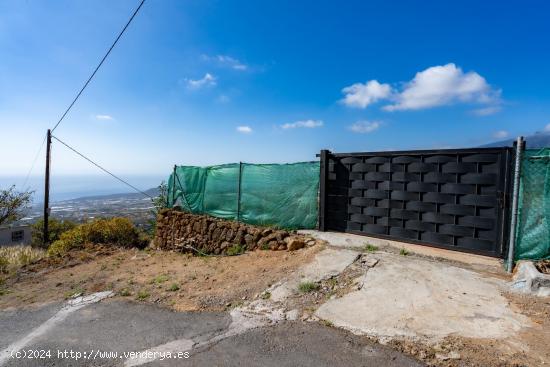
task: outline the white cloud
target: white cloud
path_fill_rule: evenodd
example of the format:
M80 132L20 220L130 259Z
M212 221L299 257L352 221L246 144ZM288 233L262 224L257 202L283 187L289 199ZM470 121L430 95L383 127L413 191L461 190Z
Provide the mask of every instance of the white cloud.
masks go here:
M500 105L497 104L497 105L490 106L477 109L475 109L471 112L474 114L478 116L486 116L494 114L498 112L502 109Z
M214 56L202 55L202 59L208 61L213 61L223 66L228 67L232 69L240 71L244 71L248 70L248 65L247 65L239 60L230 56L224 55L218 55Z
M323 126L323 121L319 120L314 120L308 119L310 120L305 120L297 121L293 123L286 123L281 126L284 129L305 128L315 128Z
M503 139L508 137L509 136L509 132L504 130L500 130L493 133L493 138L498 139Z
M342 92L346 95L342 101L344 104L350 107L365 108L369 105L379 100L388 98L393 93L389 84L382 84L375 80L371 80L364 84L357 83L342 89Z
M191 79L186 79L187 85L190 89L199 89L203 87L215 86L217 83L216 77L210 73L206 73L203 78L195 80Z
M349 127L350 130L357 133L370 133L380 128L381 124L379 121L357 121Z
M97 114L99 115L95 115L95 119L98 120L107 121L111 121L115 119L112 116L104 114Z
M236 129L237 131L241 133L248 134L252 133L252 128L248 126L238 126Z
M471 112L481 117L500 112L502 103L500 90L492 88L482 76L473 71L465 72L453 63L430 67L417 73L413 79L405 83L400 83L401 87L392 88L389 84L381 83L376 80L371 80L364 84L356 83L341 90L346 95L341 102L350 107L364 108L380 100L386 100L390 102L382 108L387 111L406 110L418 110L460 103L476 104L481 106Z
M543 132L550 132L550 123L548 124L543 128Z
M411 82L406 83L402 91L394 96L395 102L383 108L389 111L402 110L414 110L423 109L461 102L466 102L483 104L488 105L497 105L500 101L500 91L492 89L491 87L481 75L473 71L465 73L452 62L446 65L430 67L423 71L417 73ZM486 110L483 112L494 112L494 110Z

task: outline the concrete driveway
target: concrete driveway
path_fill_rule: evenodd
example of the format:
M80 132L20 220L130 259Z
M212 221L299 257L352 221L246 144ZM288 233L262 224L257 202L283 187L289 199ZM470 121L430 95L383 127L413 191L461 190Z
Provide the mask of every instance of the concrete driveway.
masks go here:
M423 366L410 358L390 349L344 331L312 322L282 321L256 327L245 319L236 317L234 313L178 313L152 305L111 299L104 293L61 303L49 304L37 308L0 311L0 366L9 366L176 366L332 366L336 365L355 366Z

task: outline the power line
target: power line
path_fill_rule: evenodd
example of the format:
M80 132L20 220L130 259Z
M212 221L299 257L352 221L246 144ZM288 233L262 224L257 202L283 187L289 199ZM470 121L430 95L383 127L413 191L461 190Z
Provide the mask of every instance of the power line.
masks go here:
M133 189L137 192L152 199L154 198L152 196L137 188L121 178L112 173L81 153L64 142L55 136L52 135L52 139L53 138L75 153L83 158L95 166L111 176L116 179L125 184Z
M132 15L122 30L118 35L115 40L93 72L79 92L58 121L55 125L51 130L53 132L63 120L68 113L91 81L97 72L111 52L132 21L139 11L143 4L144 4L145 0L142 0L141 2Z
M25 187L32 172L35 166L40 153L41 152L44 145L47 137L45 136L37 152L30 168L27 174L24 182L23 187Z

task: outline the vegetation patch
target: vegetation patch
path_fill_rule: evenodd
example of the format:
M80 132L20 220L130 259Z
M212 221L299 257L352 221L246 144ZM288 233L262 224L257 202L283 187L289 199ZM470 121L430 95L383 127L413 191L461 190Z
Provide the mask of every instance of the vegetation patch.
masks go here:
M399 254L403 256L406 256L410 254L409 251L404 248L401 248Z
M165 282L169 280L169 276L165 274L160 274L162 275L158 275L150 281L152 282L150 283L156 284L160 284Z
M366 245L364 247L364 251L367 252L375 252L379 250L379 247L371 244L370 243L366 243Z
M298 285L298 290L302 293L307 293L315 291L319 289L319 285L317 283L306 281L307 282L303 282Z
M242 254L245 250L244 246L238 244L234 244L234 245L229 248L228 247L227 254L229 256L233 256Z
M119 295L123 297L131 296L131 292L128 288L124 288L120 290Z
M174 283L168 288L168 291L173 292L177 291L181 288L180 287L178 284Z
M125 248L133 247L144 248L147 244L147 239L142 232L140 232L128 218L112 218L110 219L99 219L79 225L61 234L58 240L53 243L48 250L48 255L53 256L62 256L72 249L82 248L84 244L88 243L101 244L109 244Z
M21 267L32 263L42 258L46 255L45 251L41 249L34 248L30 246L11 246L7 247L0 247L0 273L8 274L12 271L16 270Z
M75 228L77 224L71 221L65 220L62 221L51 217L48 221L48 243L53 244L55 241L59 240L62 234L71 230ZM41 219L32 225L32 235L31 244L33 247L42 248L44 247L43 232L44 221L45 220Z
M146 290L139 290L137 294L136 299L141 301L145 300L150 297L150 293Z

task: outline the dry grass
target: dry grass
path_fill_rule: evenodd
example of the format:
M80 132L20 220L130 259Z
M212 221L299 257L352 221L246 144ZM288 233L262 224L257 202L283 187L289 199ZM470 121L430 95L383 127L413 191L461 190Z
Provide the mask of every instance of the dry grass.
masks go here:
M100 291L111 290L119 297L141 302L149 302L166 306L178 311L222 311L252 298L269 297L262 294L269 286L279 281L298 268L311 261L320 247L316 246L302 249L293 253L282 251L258 251L246 252L239 256L213 257L201 257L172 252L118 248L114 246L91 245L80 250L73 249L62 257L47 257L33 265L28 266L16 276L8 277L3 285L4 295L0 294L0 310L10 307L17 307L62 300L76 293L87 294Z
M42 249L34 248L30 246L11 246L9 247L0 247L0 273L9 273L25 265L27 265L38 260L46 256L46 251Z

